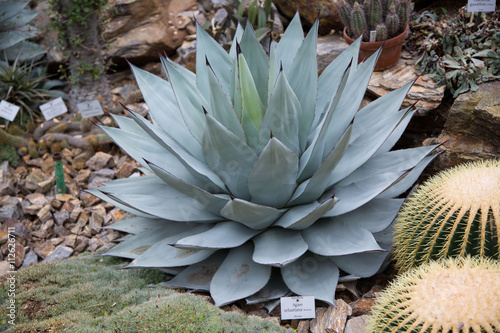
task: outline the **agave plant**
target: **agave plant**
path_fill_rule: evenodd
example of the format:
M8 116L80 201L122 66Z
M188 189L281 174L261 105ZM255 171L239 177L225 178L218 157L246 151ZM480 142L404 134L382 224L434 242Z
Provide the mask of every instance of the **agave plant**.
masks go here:
M411 83L358 110L378 55L358 65L357 59L360 40L348 48L318 76L316 59L317 21L305 38L299 18L296 14L278 45L272 45L268 56L259 43L251 26L238 29L237 42L227 52L199 26L197 32L197 75L166 58L161 59L168 81L131 66L153 118L153 124L129 109L130 118L115 116L120 128L102 127L106 134L144 167L146 176L114 181L89 192L137 216L114 224L111 228L132 233L106 254L134 259L128 267L161 267L177 275L165 285L209 291L218 306L245 298L250 302L276 299L289 293L312 296L332 304L338 280L371 276L381 269L388 255L392 239L389 227L404 200L395 198L409 187L432 159L430 154L434 147L389 151L401 135L414 112L400 107Z

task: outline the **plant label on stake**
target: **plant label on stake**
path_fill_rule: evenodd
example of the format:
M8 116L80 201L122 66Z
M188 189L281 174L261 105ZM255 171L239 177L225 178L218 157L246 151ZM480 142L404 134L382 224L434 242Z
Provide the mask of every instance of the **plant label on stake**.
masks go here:
M467 9L468 12L494 12L495 10L495 6L496 0L468 0L468 4Z
M315 318L315 300L314 296L295 296L293 297L281 297L281 320L299 319L310 318Z
M375 42L376 40L376 30L372 30L371 32L370 30L370 35L369 39L371 39L368 41L372 42Z
M91 100L93 101L89 101L77 104L77 107L81 114L83 118L85 118L102 115L104 114L104 112L98 100Z
M10 121L14 120L17 114L20 109L20 107L10 103L4 100L3 99L0 103L0 117L1 117Z
M40 109L44 116L46 120L50 120L51 119L67 112L68 111L66 106L64 102L61 97L59 97L47 103L40 105Z

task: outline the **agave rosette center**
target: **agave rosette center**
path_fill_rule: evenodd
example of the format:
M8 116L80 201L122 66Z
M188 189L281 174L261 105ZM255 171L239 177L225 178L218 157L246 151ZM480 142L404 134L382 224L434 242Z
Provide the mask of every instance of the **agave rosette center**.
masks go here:
M120 128L102 127L109 137L147 170L145 176L114 181L90 192L137 216L114 224L111 228L133 234L106 254L133 259L129 267L161 267L176 275L166 286L209 291L218 306L245 298L250 302L271 301L292 292L332 303L338 279L368 277L380 270L387 258L392 238L390 226L402 203L402 199L395 198L410 187L431 159L432 147L390 151L408 124L414 111L400 108L411 83L358 110L378 54L361 64L357 64L359 41L350 46L318 76L316 58L317 22L305 37L297 14L281 39L266 52L259 43L251 26L237 29L236 41L228 53L201 28L197 29L197 75L166 58L161 59L167 80L131 66L150 111L153 123L129 110L130 118L115 116Z

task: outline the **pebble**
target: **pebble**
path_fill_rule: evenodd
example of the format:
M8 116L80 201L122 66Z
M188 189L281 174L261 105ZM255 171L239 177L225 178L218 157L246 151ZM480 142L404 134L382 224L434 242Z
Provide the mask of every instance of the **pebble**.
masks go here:
M30 266L30 265L38 263L38 258L37 254L33 251L30 251L25 255L21 268L24 268Z
M343 332L344 330L347 319L347 317L352 314L352 310L351 306L341 299L335 299L335 305L332 305L327 308L322 307L320 308L316 308L316 318L310 322L310 331L313 333L336 332Z
M57 246L53 252L42 261L43 262L49 262L54 260L58 260L65 259L69 257L70 257L74 250L72 248L65 246Z

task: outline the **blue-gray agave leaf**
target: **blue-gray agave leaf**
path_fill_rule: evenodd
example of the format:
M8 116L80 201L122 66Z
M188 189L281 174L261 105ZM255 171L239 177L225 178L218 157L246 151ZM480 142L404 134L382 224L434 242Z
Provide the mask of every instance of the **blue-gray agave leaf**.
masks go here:
M101 188L88 191L137 216L131 220L117 223L115 229L132 233L107 254L134 259L128 267L159 267L179 274L164 286L209 291L218 307L244 298L249 302L265 301L273 309L276 299L290 293L313 296L322 301L333 303L337 281L371 276L386 266L390 252L391 224L404 199L396 198L409 188L432 159L434 146L391 151L413 115L411 108L401 110L401 105L411 83L359 109L379 53L358 65L359 40L354 43L317 77L316 63L317 21L305 37L297 13L279 43L272 44L268 54L262 49L251 27L238 27L236 40L228 53L201 28L197 26L197 74L193 74L165 57L161 59L168 79L164 80L137 68L132 68L151 113L153 124L130 110L130 118L115 117L120 128L102 127L108 136L148 170L146 176L108 182Z

